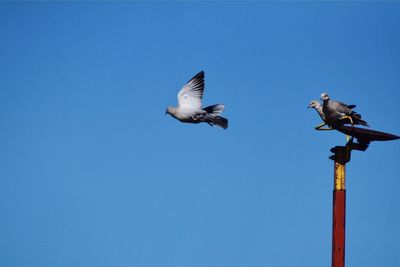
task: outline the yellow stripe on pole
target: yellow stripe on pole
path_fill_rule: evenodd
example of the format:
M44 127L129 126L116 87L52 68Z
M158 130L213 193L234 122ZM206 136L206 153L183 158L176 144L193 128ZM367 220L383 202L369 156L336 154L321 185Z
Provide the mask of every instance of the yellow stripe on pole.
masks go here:
M334 178L335 176L334 184L334 189L337 190L345 190L345 164L342 164L336 161L335 160L334 173Z

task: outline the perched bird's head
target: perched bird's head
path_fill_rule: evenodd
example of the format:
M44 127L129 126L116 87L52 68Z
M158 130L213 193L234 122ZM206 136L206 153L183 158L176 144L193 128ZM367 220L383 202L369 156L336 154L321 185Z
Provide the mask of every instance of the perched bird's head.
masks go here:
M322 93L321 96L321 100L326 101L328 101L330 99L327 93Z
M312 100L309 104L307 108L316 108L321 105L317 100Z

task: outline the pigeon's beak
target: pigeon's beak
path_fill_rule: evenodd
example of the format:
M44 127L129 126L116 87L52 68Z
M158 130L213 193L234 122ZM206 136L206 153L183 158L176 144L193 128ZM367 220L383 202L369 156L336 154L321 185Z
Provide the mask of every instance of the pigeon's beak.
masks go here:
M308 109L312 106L310 105L308 105L307 108Z

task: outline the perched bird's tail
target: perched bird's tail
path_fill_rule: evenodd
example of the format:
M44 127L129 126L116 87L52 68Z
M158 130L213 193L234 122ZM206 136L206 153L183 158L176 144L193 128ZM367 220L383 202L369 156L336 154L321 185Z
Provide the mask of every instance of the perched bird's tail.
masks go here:
M368 123L360 118L358 117L356 117L352 116L352 117L354 124L364 125L365 126L369 127Z
M217 104L215 105L209 106L203 109L203 110L207 112L207 113L204 118L204 121L211 125L211 126L216 125L223 128L224 129L228 128L228 121L226 118L219 116L224 110L224 108L225 108L223 104Z
M359 125L361 125L369 127L368 123L365 121L361 119L361 115L353 111L354 112L350 115L354 123L354 124Z

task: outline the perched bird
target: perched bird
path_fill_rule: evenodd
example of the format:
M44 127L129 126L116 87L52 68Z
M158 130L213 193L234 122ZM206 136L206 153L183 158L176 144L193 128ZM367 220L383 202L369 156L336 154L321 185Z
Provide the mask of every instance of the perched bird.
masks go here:
M217 104L202 108L202 100L204 88L204 71L201 71L188 81L179 92L177 96L178 100L178 107L168 107L165 114L168 114L182 122L189 123L196 123L205 122L212 126L216 125L225 129L228 127L228 120L219 115L224 111L224 104Z
M322 110L325 117L325 122L335 128L342 125L350 123L353 125L360 125L369 126L366 121L361 119L361 115L352 110L356 105L347 105L343 103L333 100L329 98L328 94L322 92L321 99L323 102Z
M326 120L325 116L322 110L322 105L319 101L315 100L311 100L307 108L314 108L317 112L318 114L325 123Z
M322 105L319 101L315 100L311 100L307 108L314 108L323 121L324 122L317 126L316 125L315 129L320 130L324 125L328 125L329 129L328 127L327 130L332 129L326 122L326 119L324 114L322 110Z
M323 112L323 108L322 104L319 101L315 100L311 100L307 108L314 108L323 121L324 122L317 126L316 125L315 129L320 130L330 130L333 128L327 123L325 115ZM351 109L355 108L357 106L355 105L348 105L347 107ZM330 128L321 128L325 125L326 125Z

